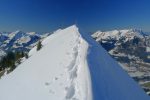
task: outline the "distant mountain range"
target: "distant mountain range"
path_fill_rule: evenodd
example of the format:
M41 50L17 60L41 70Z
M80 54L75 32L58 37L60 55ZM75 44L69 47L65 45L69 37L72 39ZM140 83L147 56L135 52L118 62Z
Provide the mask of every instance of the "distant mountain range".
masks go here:
M17 51L16 50L22 51L21 50L25 51L29 51L34 45L35 47L35 45L38 40L48 36L50 34L48 33L42 35L35 32L27 32L27 33L20 31L16 31L14 32L7 33L5 32L6 33L1 32L0 35L0 48L5 51L13 50Z
M4 55L6 55L7 52L12 51L20 51L27 52L31 50L37 43L40 40L48 36L49 34L50 36L50 33L38 34L40 33L32 32L24 32L17 30L19 31L11 32L0 32L0 61L1 59Z
M106 49L111 56L118 61L118 62L130 75L132 77L141 84L146 91L150 91L150 86L146 85L145 87L145 84L149 84L144 82L150 82L150 36L145 33L141 30L133 29L129 29L127 30L117 30L102 32L103 31L98 31L93 34L92 35L93 38Z

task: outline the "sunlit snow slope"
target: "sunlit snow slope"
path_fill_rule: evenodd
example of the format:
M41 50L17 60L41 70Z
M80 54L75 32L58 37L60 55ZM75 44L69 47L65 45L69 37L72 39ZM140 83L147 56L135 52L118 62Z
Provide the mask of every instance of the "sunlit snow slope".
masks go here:
M106 51L89 36L86 34L79 33L78 28L74 25L70 27L63 30L59 30L55 32L50 36L48 37L42 42L43 46L41 50L37 52L35 46L30 52L31 57L19 66L13 72L8 75L3 77L0 81L0 100L93 100L149 100L149 98L142 90L121 68L107 53Z

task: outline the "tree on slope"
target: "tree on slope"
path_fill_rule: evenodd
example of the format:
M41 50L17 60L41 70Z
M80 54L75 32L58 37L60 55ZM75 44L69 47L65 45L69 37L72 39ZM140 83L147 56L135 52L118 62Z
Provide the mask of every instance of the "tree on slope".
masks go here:
M39 41L37 45L37 51L39 51L42 47L41 41Z

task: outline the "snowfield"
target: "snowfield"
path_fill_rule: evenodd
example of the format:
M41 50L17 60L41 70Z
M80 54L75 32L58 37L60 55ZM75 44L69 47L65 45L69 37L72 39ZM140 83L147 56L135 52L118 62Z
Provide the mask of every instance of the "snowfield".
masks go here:
M43 46L40 51L36 51L36 46L29 52L30 58L17 67L13 72L8 75L4 76L0 81L0 100L148 100L150 99L144 92L127 74L107 53L102 47L93 40L90 36L86 34L80 33L77 27L74 25L62 30L58 30L48 37L42 41Z

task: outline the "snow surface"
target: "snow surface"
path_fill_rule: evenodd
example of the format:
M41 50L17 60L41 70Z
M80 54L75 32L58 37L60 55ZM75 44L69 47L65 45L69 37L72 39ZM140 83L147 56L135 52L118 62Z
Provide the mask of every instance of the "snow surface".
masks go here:
M0 81L0 100L148 100L150 99L144 92L127 74L107 53L107 52L88 35L87 34L79 33L78 28L74 25L63 30L59 30L55 32L42 41L43 46L40 51L36 51L36 46L30 52L31 57L16 68L13 72L8 75L3 77Z

